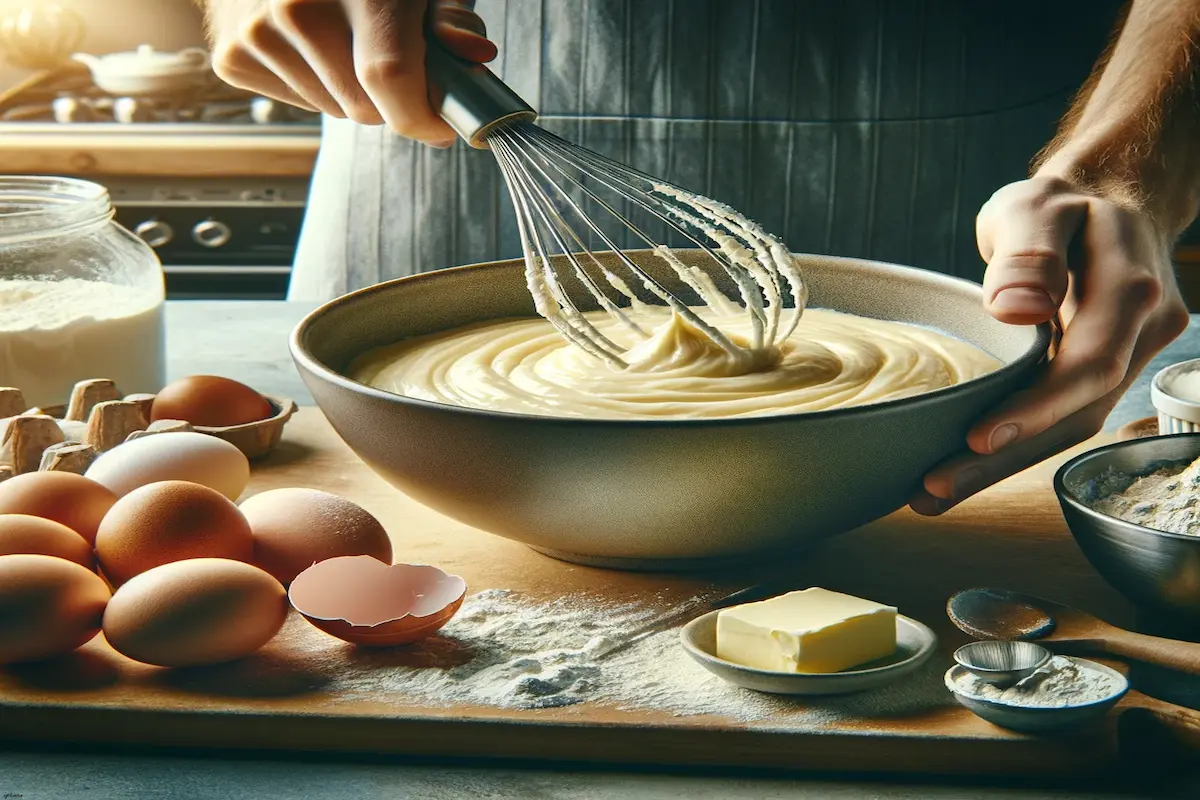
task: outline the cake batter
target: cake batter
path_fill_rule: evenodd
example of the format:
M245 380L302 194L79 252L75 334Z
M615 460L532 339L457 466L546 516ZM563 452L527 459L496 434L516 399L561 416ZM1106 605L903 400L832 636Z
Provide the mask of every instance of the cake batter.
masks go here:
M616 343L626 347L627 368L619 369L566 342L548 321L539 318L490 321L408 340L365 353L352 365L348 375L361 382L408 397L485 410L564 417L630 419L755 417L863 405L929 392L969 380L997 369L1002 362L975 346L925 328L820 309L807 309L795 334L779 343L759 349L749 348L750 321L744 313L718 319L710 309L693 309L740 345L733 354L666 308L644 307L636 320L653 333L644 340L603 312L588 312L588 320Z

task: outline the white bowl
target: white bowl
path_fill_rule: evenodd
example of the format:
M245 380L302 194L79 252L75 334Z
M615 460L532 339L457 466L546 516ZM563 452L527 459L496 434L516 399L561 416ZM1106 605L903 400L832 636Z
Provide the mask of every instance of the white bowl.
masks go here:
M1165 367L1154 376L1151 385L1151 401L1158 413L1159 435L1200 432L1200 359L1193 359Z

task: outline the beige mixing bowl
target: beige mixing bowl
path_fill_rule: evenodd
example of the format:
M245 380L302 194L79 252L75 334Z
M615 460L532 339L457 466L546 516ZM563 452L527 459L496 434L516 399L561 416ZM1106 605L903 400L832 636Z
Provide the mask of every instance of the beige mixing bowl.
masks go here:
M886 515L904 505L930 467L962 446L969 423L1027 381L1049 345L1050 328L1005 326L984 313L978 284L916 269L854 259L802 256L812 306L931 326L978 345L1007 363L994 374L924 395L857 408L749 419L652 421L577 420L481 411L406 398L361 384L344 376L347 365L364 351L410 337L478 321L534 314L519 260L442 270L394 280L346 295L311 312L292 333L291 350L302 378L340 436L374 470L407 495L451 517L566 560L595 565L639 569L683 569L795 550ZM629 254L662 282L688 296L678 281L646 250Z

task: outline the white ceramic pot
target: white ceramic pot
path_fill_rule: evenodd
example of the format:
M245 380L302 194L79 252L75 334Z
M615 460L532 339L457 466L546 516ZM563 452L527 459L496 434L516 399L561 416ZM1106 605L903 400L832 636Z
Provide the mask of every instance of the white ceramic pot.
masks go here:
M1154 377L1151 384L1151 401L1158 413L1159 435L1200 432L1200 359L1193 359L1171 365L1159 371Z
M136 50L100 56L80 53L71 57L89 67L96 87L116 96L133 96L164 95L201 86L210 79L210 55L205 49L196 47L174 52L155 51L151 45L139 45Z

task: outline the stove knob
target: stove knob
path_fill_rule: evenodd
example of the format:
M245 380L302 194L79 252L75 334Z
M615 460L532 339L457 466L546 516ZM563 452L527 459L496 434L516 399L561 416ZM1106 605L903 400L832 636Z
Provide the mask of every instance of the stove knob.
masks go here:
M226 244L232 236L232 231L226 224L215 220L205 220L196 224L192 230L192 236L196 243L209 248L217 248Z
M51 104L52 114L57 123L68 123L92 121L93 115L89 106L74 97L62 96L54 99Z
M132 97L118 97L113 102L112 110L115 121L124 124L130 124L149 121L153 117L149 104Z
M151 219L140 223L134 228L134 233L150 246L156 248L166 245L173 239L174 232L170 225L160 220Z

